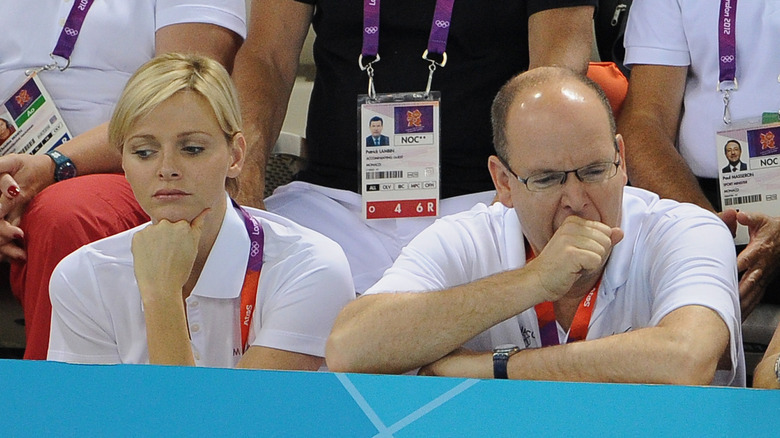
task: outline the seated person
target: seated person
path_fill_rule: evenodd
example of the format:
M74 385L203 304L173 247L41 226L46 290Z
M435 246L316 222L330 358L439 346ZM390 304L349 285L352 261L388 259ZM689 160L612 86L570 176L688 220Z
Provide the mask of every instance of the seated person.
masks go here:
M775 332L762 360L756 367L753 376L753 388L759 388L780 389L780 324Z
M622 136L617 135L610 107L601 90L590 80L565 69L544 66L516 76L498 93L492 107L493 132L497 155L489 157L488 166L500 202L440 219L415 238L378 283L340 313L327 344L327 363L332 371L403 373L422 366L421 374L468 377L581 381L745 385L735 258L729 230L714 214L695 206L661 199L649 192L627 186ZM720 357L726 359L717 372Z
M130 78L109 124L109 141L121 151L122 165L136 199L152 220L148 223L88 245L67 256L54 270L50 286L53 311L48 359L82 363L134 363L316 370L322 365L326 337L340 308L355 296L346 258L340 248L327 238L273 214L232 204L225 185L234 183L244 163L246 144L241 129L236 93L228 74L218 62L205 57L172 53L152 59Z
M8 154L0 158L0 259L10 262L10 288L23 306L26 338L25 359L45 360L48 349L51 313L48 285L54 268L63 258L83 245L132 228L149 220L134 198L121 169L121 158L116 149L108 145L107 124L118 98L129 77L153 56L168 52L193 52L218 60L230 71L236 53L246 33L246 4L244 0L135 0L107 0L87 3L82 1L43 0L34 2L4 2L0 28L5 30L0 49L0 84L10 87L25 78L27 71L57 62L59 66L69 68L40 71L39 77L74 138L56 147L57 157L46 155ZM50 57L59 36L65 43L70 36L76 39L69 58ZM69 19L84 19L77 35L64 31ZM35 32L29 32L30 23L35 23Z

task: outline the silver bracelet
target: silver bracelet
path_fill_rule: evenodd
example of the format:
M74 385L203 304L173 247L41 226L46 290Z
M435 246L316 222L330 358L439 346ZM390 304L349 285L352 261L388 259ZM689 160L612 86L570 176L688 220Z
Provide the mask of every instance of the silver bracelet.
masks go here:
M775 360L774 369L775 375L778 382L779 384L780 382L780 355L778 355L778 357L776 361Z

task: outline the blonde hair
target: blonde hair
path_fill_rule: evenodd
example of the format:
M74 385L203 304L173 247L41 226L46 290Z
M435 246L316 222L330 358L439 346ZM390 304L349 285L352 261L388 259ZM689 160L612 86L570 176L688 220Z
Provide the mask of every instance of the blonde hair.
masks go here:
M159 105L177 93L185 91L194 92L201 96L209 103L228 142L232 142L235 135L241 132L241 115L236 90L227 71L220 63L208 57L193 54L167 53L152 59L140 67L129 79L120 97L108 126L109 143L122 151L127 135L138 120L151 112ZM229 177L225 184L231 192L237 188L237 182Z

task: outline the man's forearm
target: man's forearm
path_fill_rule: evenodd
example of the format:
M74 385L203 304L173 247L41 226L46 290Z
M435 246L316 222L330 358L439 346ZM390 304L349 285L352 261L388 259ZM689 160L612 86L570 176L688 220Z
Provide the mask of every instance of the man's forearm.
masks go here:
M698 306L687 306L676 310L665 317L659 325L597 339L558 346L523 351L511 357L508 364L509 377L514 379L671 384L704 385L711 383L720 357L728 344L729 335L726 325L714 311Z
M337 318L326 348L326 359L331 371L386 373L402 373L437 360L478 334L499 323L518 314L543 300L538 280L521 269L502 273L444 291L417 293L377 294L362 297L347 306Z
M593 18L594 8L590 6L578 6L574 7L555 8L538 12L529 17L529 69L542 66L553 66L567 67L582 74L586 74L593 45Z
M632 185L657 193L660 197L673 199L679 202L687 202L695 204L711 211L715 210L702 191L697 180L683 158L671 142L666 139L661 138L649 128L634 125L630 122L623 122L620 127L627 145L632 145L626 147L626 157L629 179ZM652 147L645 147L652 144Z
M713 211L713 208L703 193L696 178L675 146L679 128L681 110L687 75L687 67L681 67L650 65L638 65L633 68L628 94L618 121L618 131L623 136L626 147L626 162L629 179L632 185L655 192L662 197L695 204Z
M244 121L244 131L247 141L247 158L239 180L240 184L237 199L240 204L257 207L261 207L265 188L264 171L282 127L294 81L280 76L267 66L255 64L251 67L243 65L251 60L238 58L234 78L239 89ZM249 67L258 71L248 72Z
M262 208L263 200L265 167L282 126L286 114L288 103L297 72L300 53L311 22L313 11L312 5L284 0L257 0L252 2L251 9L250 26L246 41L237 54L233 76L239 95L248 149L246 163L239 178L240 185L237 199L239 203Z

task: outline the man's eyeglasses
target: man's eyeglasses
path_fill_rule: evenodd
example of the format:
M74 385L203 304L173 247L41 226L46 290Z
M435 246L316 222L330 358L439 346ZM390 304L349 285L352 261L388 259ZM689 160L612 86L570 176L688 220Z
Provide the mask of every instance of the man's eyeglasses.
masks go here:
M511 168L504 158L499 156L498 158L510 173L522 183L526 186L528 190L536 192L545 191L564 184L567 180L568 174L574 173L579 180L584 183L598 183L603 182L613 177L617 174L617 170L621 163L620 160L594 163L577 169L562 171L553 171L540 173L532 175L525 179L517 175Z

